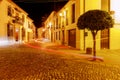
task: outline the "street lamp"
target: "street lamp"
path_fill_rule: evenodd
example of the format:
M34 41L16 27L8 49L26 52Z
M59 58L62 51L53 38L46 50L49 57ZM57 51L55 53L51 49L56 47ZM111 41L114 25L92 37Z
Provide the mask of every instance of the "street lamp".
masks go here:
M66 11L62 12L64 13L59 13L59 16L65 18L66 14Z
M113 20L115 19L115 11L110 11L110 14Z

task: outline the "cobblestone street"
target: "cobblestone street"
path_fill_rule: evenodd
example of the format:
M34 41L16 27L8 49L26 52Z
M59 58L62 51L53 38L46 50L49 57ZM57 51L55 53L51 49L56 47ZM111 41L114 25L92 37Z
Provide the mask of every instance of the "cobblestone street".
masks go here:
M104 63L105 62L88 61L80 58L76 58L75 55L69 54L70 55L61 53L57 54L56 52L47 51L37 48L38 49L30 47L29 47L25 45L13 45L15 46L0 47L0 80L120 80L120 66L116 64L116 65Z

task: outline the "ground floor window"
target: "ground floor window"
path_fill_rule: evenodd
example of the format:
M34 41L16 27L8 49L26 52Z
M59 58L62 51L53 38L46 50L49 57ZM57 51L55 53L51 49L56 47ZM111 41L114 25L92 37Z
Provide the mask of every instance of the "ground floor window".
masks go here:
M12 24L8 23L7 26L7 36L9 37L13 37L13 33L14 27Z
M109 29L104 29L106 30L102 30L101 33L101 49L109 49Z
M25 36L25 30L26 29L22 28L22 40L24 40Z

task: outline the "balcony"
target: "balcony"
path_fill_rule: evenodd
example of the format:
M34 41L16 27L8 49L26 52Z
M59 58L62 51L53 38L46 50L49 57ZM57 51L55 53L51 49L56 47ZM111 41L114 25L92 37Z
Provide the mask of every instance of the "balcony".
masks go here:
M13 23L17 23L18 24L23 25L24 22L23 19L18 16L15 16L13 22Z

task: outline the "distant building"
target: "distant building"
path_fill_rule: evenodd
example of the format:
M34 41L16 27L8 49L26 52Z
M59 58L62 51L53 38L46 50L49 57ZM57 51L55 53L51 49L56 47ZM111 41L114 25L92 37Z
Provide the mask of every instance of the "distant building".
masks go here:
M98 50L101 49L120 49L120 44L119 46L120 40L120 10L119 6L120 0L86 0L69 0L67 4L57 12L53 11L50 15L45 22L46 31L45 35L46 33L45 37L51 40L51 41L59 44L71 46L77 48L81 50L84 50L89 47L93 48L93 41L91 32L85 29L86 30L78 30L77 25L77 21L80 15L81 15L87 11L89 10L98 9L108 11L113 18L115 22L114 27L109 29L104 29L106 30L99 31L96 37L97 43L96 42L96 47Z
M35 25L33 24L33 20L28 17L28 13L27 13L21 8L17 5L11 0L0 0L0 45L5 44L3 43L7 43L11 44L15 42L18 42L29 41L35 37Z
M37 29L38 35L38 39L46 38L45 37L45 31L46 31L44 27L41 27Z

